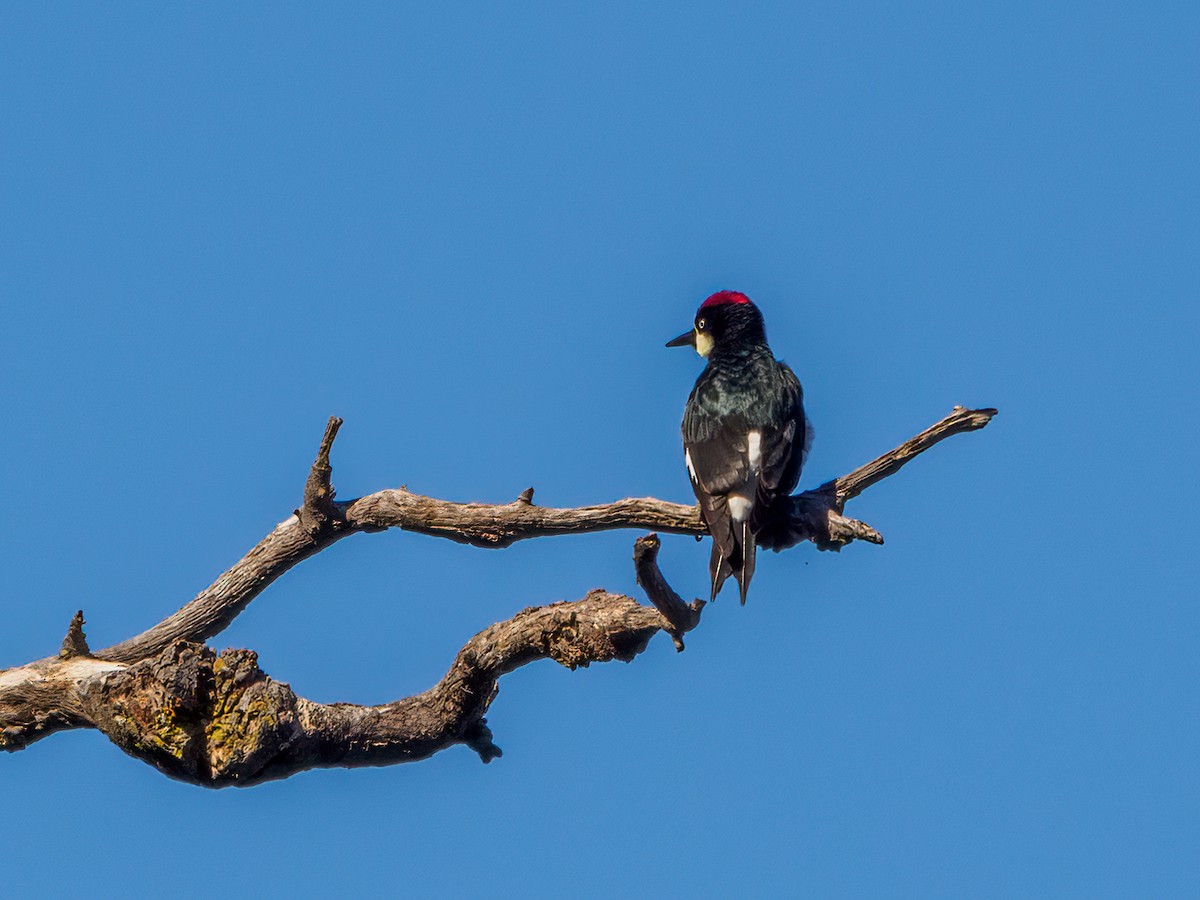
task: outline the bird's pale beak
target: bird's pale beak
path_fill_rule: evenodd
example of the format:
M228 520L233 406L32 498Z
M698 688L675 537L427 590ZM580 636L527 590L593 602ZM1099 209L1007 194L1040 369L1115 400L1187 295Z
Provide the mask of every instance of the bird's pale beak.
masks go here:
M666 343L666 347L690 346L694 348L696 345L696 331L693 329L677 337Z

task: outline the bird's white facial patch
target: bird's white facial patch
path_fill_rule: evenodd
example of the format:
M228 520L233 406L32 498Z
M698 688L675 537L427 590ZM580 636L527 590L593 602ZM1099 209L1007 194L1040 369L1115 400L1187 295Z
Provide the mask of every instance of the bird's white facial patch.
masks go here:
M748 462L751 473L756 474L759 472L761 465L761 432L757 430L748 431L747 440Z
M695 345L697 353L702 357L707 357L713 349L714 343L712 336L698 331L696 333L696 341Z
M734 522L740 524L746 521L749 517L754 504L752 499L746 497L738 494L731 494L727 495L727 501L731 516Z

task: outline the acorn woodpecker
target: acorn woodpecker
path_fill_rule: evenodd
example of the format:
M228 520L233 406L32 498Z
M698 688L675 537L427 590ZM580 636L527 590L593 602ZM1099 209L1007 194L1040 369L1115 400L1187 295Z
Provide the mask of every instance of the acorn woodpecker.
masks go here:
M776 360L768 346L762 314L744 293L722 290L706 298L695 315L694 329L668 342L666 347L691 346L708 361L687 400L682 426L686 465L702 515L713 538L710 572L713 600L731 573L738 582L743 605L755 567L756 535L771 520L774 501L787 497L796 486L812 435L803 407L803 391L797 377L787 365Z

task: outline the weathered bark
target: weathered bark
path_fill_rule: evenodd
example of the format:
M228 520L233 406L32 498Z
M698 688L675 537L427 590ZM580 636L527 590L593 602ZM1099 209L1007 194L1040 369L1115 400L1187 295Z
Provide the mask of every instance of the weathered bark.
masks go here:
M495 549L526 538L626 528L696 535L707 533L696 507L643 498L571 510L535 506L531 488L506 505L460 504L420 496L400 487L342 503L335 500L329 455L342 420L332 418L308 478L301 507L188 604L144 633L93 654L84 638L82 612L73 619L59 655L0 672L0 748L17 751L57 729L96 727L123 749L173 777L206 786L249 785L315 767L378 765L421 759L456 743L467 744L486 762L500 755L484 719L501 675L537 659L550 658L570 668L638 655L657 631L666 631L682 651L682 635L699 624L704 602L685 603L664 579L656 561L660 544L656 534L638 539L634 554L638 581L655 607L645 607L628 597L595 590L579 601L532 608L480 632L462 648L446 676L428 692L379 707L313 703L263 674L252 651L232 650L218 655L201 643L224 629L264 588L297 563L350 534L397 528ZM835 550L854 540L883 543L872 527L841 515L845 503L947 436L984 427L996 411L958 409L901 446L844 477L780 503L774 523L760 537L761 545L777 551L804 541Z
M82 683L78 692L82 714L126 752L151 763L169 776L210 786L248 785L317 767L383 765L422 759L456 743L471 746L485 763L501 755L483 717L498 691L498 677L530 662L548 657L572 669L594 662L633 659L666 623L656 611L629 598L596 590L581 600L528 609L477 634L464 646L441 681L425 693L384 705L320 704L297 696L286 683L274 681L259 669L254 651L229 649L219 655L202 644L180 641L153 657Z

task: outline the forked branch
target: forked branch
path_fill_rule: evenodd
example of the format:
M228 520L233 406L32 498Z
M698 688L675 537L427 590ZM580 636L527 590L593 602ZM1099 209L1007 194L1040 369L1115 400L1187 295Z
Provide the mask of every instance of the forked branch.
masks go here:
M59 655L0 672L0 747L15 751L54 731L76 727L97 727L126 751L183 780L208 786L257 783L313 767L379 765L424 758L458 742L474 748L485 762L499 755L484 717L505 672L546 657L572 668L614 659L632 660L661 629L683 650L682 635L698 625L704 602L685 603L666 581L656 563L660 542L655 534L638 539L634 554L636 573L654 608L599 589L574 602L534 607L480 632L462 648L446 676L426 693L381 706L323 705L296 696L286 684L269 679L258 667L255 653L239 650L218 655L201 643L225 628L267 586L294 565L350 534L396 528L495 549L528 538L626 528L695 535L707 533L695 507L645 497L568 510L536 506L531 488L506 505L452 503L393 488L342 503L335 499L330 452L342 421L331 417L306 484L302 505L219 578L176 613L139 635L92 654L84 638L82 612L73 620ZM856 539L882 544L882 537L867 524L842 516L843 504L948 436L984 427L996 411L956 409L950 416L888 453L844 477L780 503L773 525L760 536L761 545L778 550L809 540L822 549L837 549Z

